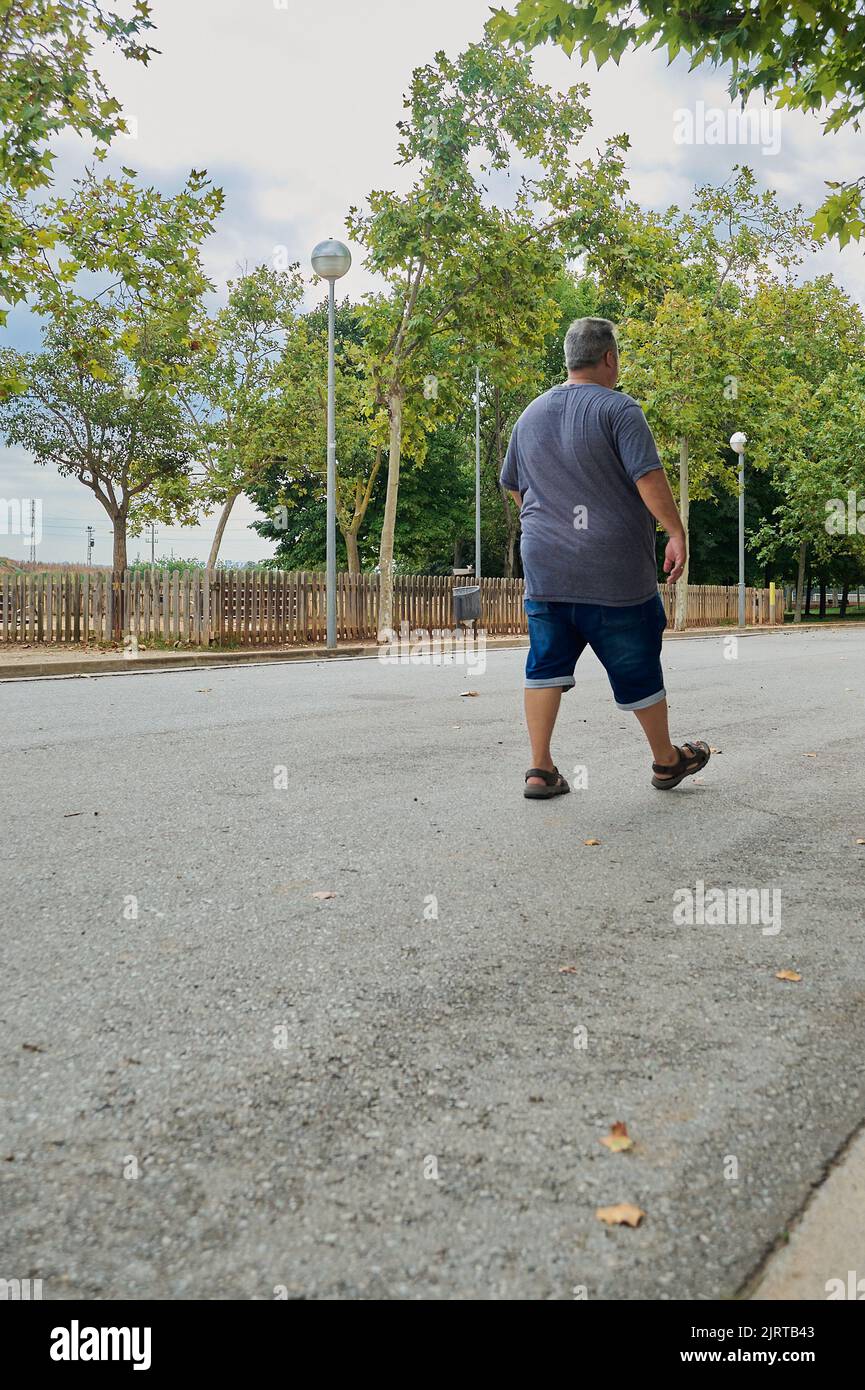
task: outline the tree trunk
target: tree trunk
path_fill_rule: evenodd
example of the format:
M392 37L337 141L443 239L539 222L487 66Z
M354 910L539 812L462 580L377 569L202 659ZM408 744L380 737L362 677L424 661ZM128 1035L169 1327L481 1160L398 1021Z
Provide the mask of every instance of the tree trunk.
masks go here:
M827 586L826 582L821 580L819 584L819 615L821 619L825 619L826 615L827 601Z
M112 514L113 534L113 571L112 575L113 607L112 636L117 641L122 640L124 623L123 603L124 577L127 566L127 518L125 510L119 509Z
M813 579L811 570L809 568L806 581L806 589L805 606L804 610L805 616L810 616L812 596Z
M380 641L387 641L389 633L394 630L393 594L395 529L397 508L401 449L402 413L402 394L400 390L394 390L388 395L389 440L387 490L381 534L379 564L380 569L378 635Z
M690 557L689 528L689 449L687 436L681 436L680 441L679 474L679 510L685 534L686 558L684 570L676 585L676 591L674 625L675 630L682 631L686 628L688 613L688 592Z
M516 530L511 530L508 535L505 559L505 567L506 577L511 579L514 578L515 564L515 555L517 535ZM508 501L506 497L505 502L507 507Z
M794 615L794 623L800 623L802 616L803 594L805 581L808 540L803 540L800 545L799 564L796 591L796 595Z
M839 604L839 618L844 619L846 616L849 598L849 582L845 581L843 584L842 592Z
M217 525L207 563L207 570L215 569L224 531L235 501L240 494L238 490L228 494L222 509Z
M499 491L501 495L506 536L504 563L506 578L513 578L516 541L519 527L519 516L516 512L506 489L499 485ZM496 386L494 392L495 418L495 445L498 468L497 477L500 477L503 465L503 449L500 388Z
M359 551L358 542L357 531L351 528L344 530L341 529L344 541L346 546L348 569L348 574L355 575L360 573Z

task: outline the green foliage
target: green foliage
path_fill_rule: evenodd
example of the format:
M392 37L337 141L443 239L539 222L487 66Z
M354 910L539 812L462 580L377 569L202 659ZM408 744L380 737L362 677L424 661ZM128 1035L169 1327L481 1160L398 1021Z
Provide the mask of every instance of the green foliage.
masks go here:
M133 527L153 518L168 522L178 517L191 521L189 485L192 456L177 405L166 390L138 390L133 372L135 361L123 347L124 325L113 316L110 304L78 305L69 323L50 324L43 332L43 351L33 354L0 353L0 370L9 363L26 382L26 390L0 404L0 424L8 442L29 450L39 464L53 463L62 475L77 478L91 490L114 521L121 518Z
M813 563L827 573L838 574L851 559L860 565L865 537L833 536L826 528L828 502L833 498L846 500L849 488L865 496L865 465L863 389L865 382L865 319L860 309L827 275L801 285L764 285L746 308L750 322L754 369L766 383L765 401L755 420L771 463L775 505L755 531L756 550L763 561L784 560L789 572L803 543L808 547Z
M235 281L229 281L227 304L198 328L203 350L196 355L191 370L178 381L177 392L204 476L198 490L208 505L238 494L274 456L283 455L314 429L319 403L315 376L297 313L305 285L296 264L280 272L261 264Z
M128 59L146 64L155 50L142 41L152 26L147 0L136 0L128 17L94 0L1 0L0 15L0 300L15 304L47 273L41 253L60 239L62 230L45 209L37 216L24 201L32 191L51 185L54 159L50 146L54 136L69 129L97 140L97 157L102 157L113 135L125 129L118 101L111 97L92 62L96 46L108 45Z
M196 558L183 558L163 555L153 561L137 558L127 563L127 569L132 573L156 572L169 572L188 573L195 572L205 569L205 562Z
M395 572L450 573L455 545L472 532L473 460L468 457L468 440L453 426L442 426L430 435L422 464L409 463L404 470L395 548ZM273 564L288 570L324 570L326 545L325 476L321 470L298 468L288 470L277 464L250 489L249 495L267 518L252 525L259 535L278 544ZM385 489L383 475L377 476L359 546L361 570L370 571L376 567L384 511ZM346 569L348 560L344 537L337 536L337 565Z
M616 64L627 49L650 45L667 51L670 62L681 52L689 54L692 69L704 63L732 67L728 90L732 99L760 91L780 107L822 114L827 134L848 125L859 130L865 99L865 15L859 0L837 0L827 5L812 5L804 0L770 3L759 0L694 5L690 0L641 0L638 7L627 0L578 0L519 0L513 11L495 10L487 28L494 39L531 48L550 40L585 62L592 56L600 67L611 58ZM816 236L835 235L842 245L865 231L865 176L848 184L828 182L831 192L812 222Z

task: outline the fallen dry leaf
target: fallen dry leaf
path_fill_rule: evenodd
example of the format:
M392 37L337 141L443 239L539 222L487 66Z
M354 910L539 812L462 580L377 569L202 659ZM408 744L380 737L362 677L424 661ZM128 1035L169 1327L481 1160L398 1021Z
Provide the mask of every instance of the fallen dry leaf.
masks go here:
M559 968L559 973L574 974L578 973L577 967L573 965L567 965Z
M857 838L855 842L856 844L861 845L865 845L865 838Z
M583 841L584 845L591 846L597 846L601 843L598 839L590 838Z
M720 754L724 751L719 748L710 745L710 753L715 754Z
M609 1225L620 1225L624 1224L633 1227L639 1226L646 1213L637 1206L627 1203L621 1203L611 1206L598 1208L595 1213L597 1219Z
M199 688L195 693L211 693L211 688Z
M785 969L776 973L776 978L780 980L795 982L801 981L802 975L794 971Z
M479 695L479 691L475 690L466 690L461 692L461 697L475 697Z
M331 891L317 891L312 893L312 897L319 900L325 900L334 898L337 896L335 892Z
M622 1122L614 1122L611 1126L610 1133L599 1141L612 1152L624 1152L633 1148L633 1140L629 1137L626 1124Z
M807 752L806 751L805 756L811 758L816 758L817 756L816 752Z

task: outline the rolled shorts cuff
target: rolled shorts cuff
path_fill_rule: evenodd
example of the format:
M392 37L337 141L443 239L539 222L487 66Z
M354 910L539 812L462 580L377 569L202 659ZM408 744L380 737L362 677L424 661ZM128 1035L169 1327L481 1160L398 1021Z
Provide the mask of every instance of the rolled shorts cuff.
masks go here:
M616 704L619 709L627 711L636 711L650 707L666 698L666 691L664 687L654 694L634 702L624 703L616 701Z
M560 676L545 678L525 678L525 688L545 688L562 687L566 689L574 687L576 683L574 676Z

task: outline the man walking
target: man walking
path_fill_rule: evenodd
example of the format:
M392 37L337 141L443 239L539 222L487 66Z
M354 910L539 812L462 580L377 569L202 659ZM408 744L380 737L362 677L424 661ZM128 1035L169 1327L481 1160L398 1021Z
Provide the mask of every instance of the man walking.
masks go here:
M653 787L669 791L709 762L710 748L700 739L672 745L660 657L666 618L657 585L654 517L669 535L663 568L671 584L684 572L685 533L650 430L639 405L629 395L614 390L620 372L614 324L602 318L582 318L571 324L564 341L568 381L544 393L529 405L514 425L500 480L520 507L526 608L530 642L525 681L525 707L533 764L526 774L524 795L542 800L571 790L552 760L550 742L563 692L573 686L577 659L588 644L606 669L618 708L635 712L653 754Z

